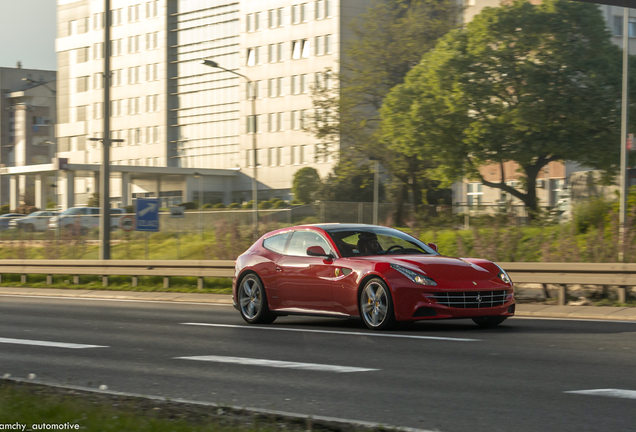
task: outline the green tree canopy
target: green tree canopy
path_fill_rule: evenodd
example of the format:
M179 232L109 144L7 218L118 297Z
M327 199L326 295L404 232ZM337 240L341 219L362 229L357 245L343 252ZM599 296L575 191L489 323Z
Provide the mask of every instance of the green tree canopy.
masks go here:
M308 204L312 202L314 194L318 191L321 185L320 177L317 171L313 168L309 167L305 167L297 171L294 175L292 190L294 194L294 200L299 203Z
M344 47L340 73L335 81L341 84L338 88L315 87L313 93L314 106L316 112L307 129L325 143L339 142L341 147L340 158L341 162L327 184L346 184L346 179L364 178L366 167L365 161L370 157L377 158L398 184L397 200L399 205L410 188L416 205L422 203L424 190L435 185L427 179L426 172L430 166L414 158L412 154L394 151L389 153L378 135L379 116L378 112L387 93L396 85L402 83L407 72L421 61L422 55L432 49L439 38L458 24L461 10L455 0L386 0L377 2L349 26L354 36ZM341 176L342 180L335 180L333 176Z
M480 181L486 186L500 189L518 198L533 212L537 210L536 177L540 170L551 161L574 161L590 167L613 170L618 162L620 121L620 50L612 43L600 12L595 5L559 0L546 0L537 7L524 0L517 0L510 4L495 8L485 8L466 28L452 31L439 42L408 75L404 84L395 87L387 97L381 113L383 138L390 148L403 153L416 155L421 161L437 161L434 177L448 184L465 177ZM505 184L503 166L505 161L516 161L523 178L524 188L514 188ZM479 169L490 164L499 164L503 175L500 182L486 181Z

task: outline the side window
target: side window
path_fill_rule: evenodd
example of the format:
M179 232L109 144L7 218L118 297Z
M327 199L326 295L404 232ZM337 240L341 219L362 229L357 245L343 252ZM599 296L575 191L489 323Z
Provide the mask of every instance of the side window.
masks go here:
M328 253L332 252L329 243L321 236L315 232L311 231L295 231L293 234L288 250L287 255L298 256L307 256L306 251L311 246L320 246Z
M92 208L91 210L90 208L90 214L96 215L100 213L99 211L100 210L96 208Z
M287 242L292 233L290 231L285 233L279 234L268 238L263 241L263 246L267 249L280 254L283 254Z

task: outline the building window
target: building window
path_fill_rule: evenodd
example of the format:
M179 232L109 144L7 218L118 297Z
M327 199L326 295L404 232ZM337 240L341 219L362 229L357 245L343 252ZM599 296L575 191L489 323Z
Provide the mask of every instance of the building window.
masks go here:
M482 201L483 192L482 191L482 183L469 183L467 190L467 201L469 206L481 205Z
M257 31L261 29L261 12L258 12L254 14L254 27L255 31Z
M158 16L158 0L153 0L155 1L146 2L146 18L154 18Z
M295 94L294 95L299 93L299 78L297 75L293 75L292 77L291 75L291 80L290 84L291 90L291 94Z
M103 43L95 43L93 46L93 59L98 60L98 59L102 59L104 54L103 53Z
M253 31L252 14L247 14L246 17L246 32L249 32Z
M119 56L123 54L122 45L122 39L111 40L111 56Z
M324 0L319 0L315 2L315 19L318 20L325 18L324 9Z
M304 39L303 40L293 41L292 44L292 59L306 58L309 57L309 44L308 40Z
M247 51L247 66L254 66L256 63L256 59L255 61L256 55L256 53L254 48L249 48Z
M259 92L260 82L258 81L253 81L251 85L248 81L246 84L246 90L247 100L252 99L252 97L257 98L259 97ZM251 94L253 90L254 94Z
M102 89L103 87L103 76L101 73L97 73L93 75L93 89Z
M301 21L304 22L308 21L309 17L308 10L308 4L306 3L304 3L299 6L301 6L300 11L301 9Z
M315 55L319 56L324 54L324 36L317 36L315 39Z
M300 10L301 8L299 4L297 4L292 6L292 24L296 24L301 22L301 12Z
M623 28L624 16L614 16L613 24L612 29L614 36L623 36ZM629 37L636 37L636 20L630 19L629 21L628 34Z
M301 53L302 58L308 58L310 54L310 48L309 41L305 39L306 40L302 40L302 55Z
M324 50L326 54L328 54L332 53L331 40L332 36L330 35L326 35L325 38L325 46Z
M250 115L252 116L248 116L247 127L247 133L257 133L258 131L258 127L259 115L253 116L255 115Z
M282 43L278 43L277 46L277 61L279 61L279 62L283 60L283 45Z
M325 17L330 17L332 16L331 5L331 0L325 0Z
M268 47L268 61L271 63L276 62L277 56L276 49L276 45L274 44L270 44Z
M276 10L273 9L268 11L268 27L271 28L277 27L276 18Z
M89 77L87 76L82 76L84 77L80 77L76 78L76 92L85 92L89 90Z
M146 43L146 50L150 50L157 49L158 47L158 32L153 32L145 35Z
M103 28L104 24L104 14L102 13L95 13L93 16L93 26L94 30L98 30Z
M277 24L279 27L284 25L283 20L283 8L279 8L278 10L277 8Z
M111 11L111 25L113 26L117 26L122 25L122 8L118 9L116 9Z
M134 5L128 6L128 21L129 23L136 22L140 20L140 4L136 4L138 5Z

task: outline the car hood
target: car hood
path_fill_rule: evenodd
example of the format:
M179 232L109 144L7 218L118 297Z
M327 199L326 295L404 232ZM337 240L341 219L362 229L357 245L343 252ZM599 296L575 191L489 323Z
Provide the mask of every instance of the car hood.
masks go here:
M483 267L468 261L462 258L455 258L438 255L433 256L407 255L399 255L395 256L380 256L366 257L362 259L401 265L412 270L417 271L436 280L446 280L450 281L467 280L473 281L482 280L489 280L497 276L499 270L492 262L484 261L487 265Z

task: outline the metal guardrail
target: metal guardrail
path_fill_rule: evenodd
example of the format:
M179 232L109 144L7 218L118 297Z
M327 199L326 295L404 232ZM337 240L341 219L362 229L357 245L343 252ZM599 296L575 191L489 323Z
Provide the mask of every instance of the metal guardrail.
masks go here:
M22 283L27 283L27 274L47 274L47 283L52 284L52 275L73 275L73 283L79 284L79 275L101 275L103 285L108 286L108 276L132 276L132 285L137 286L139 276L158 276L164 278L164 287L169 287L169 277L198 277L198 289L203 288L203 277L232 277L234 273L235 260L216 260L212 261L198 260L0 260L0 274L22 274Z
M52 275L73 275L74 283L79 283L79 275L98 275L103 277L103 285L108 286L108 276L131 276L135 287L139 276L158 276L164 278L164 286L169 287L169 277L198 277L198 287L202 289L204 277L233 277L235 261L230 260L61 260L0 260L0 274L22 274L22 282L26 283L28 274L47 274L47 283L52 283ZM626 286L636 286L636 264L604 263L499 263L509 274L515 283L559 284L559 304L565 304L567 295L566 285L577 284L618 286L619 301L626 302Z

